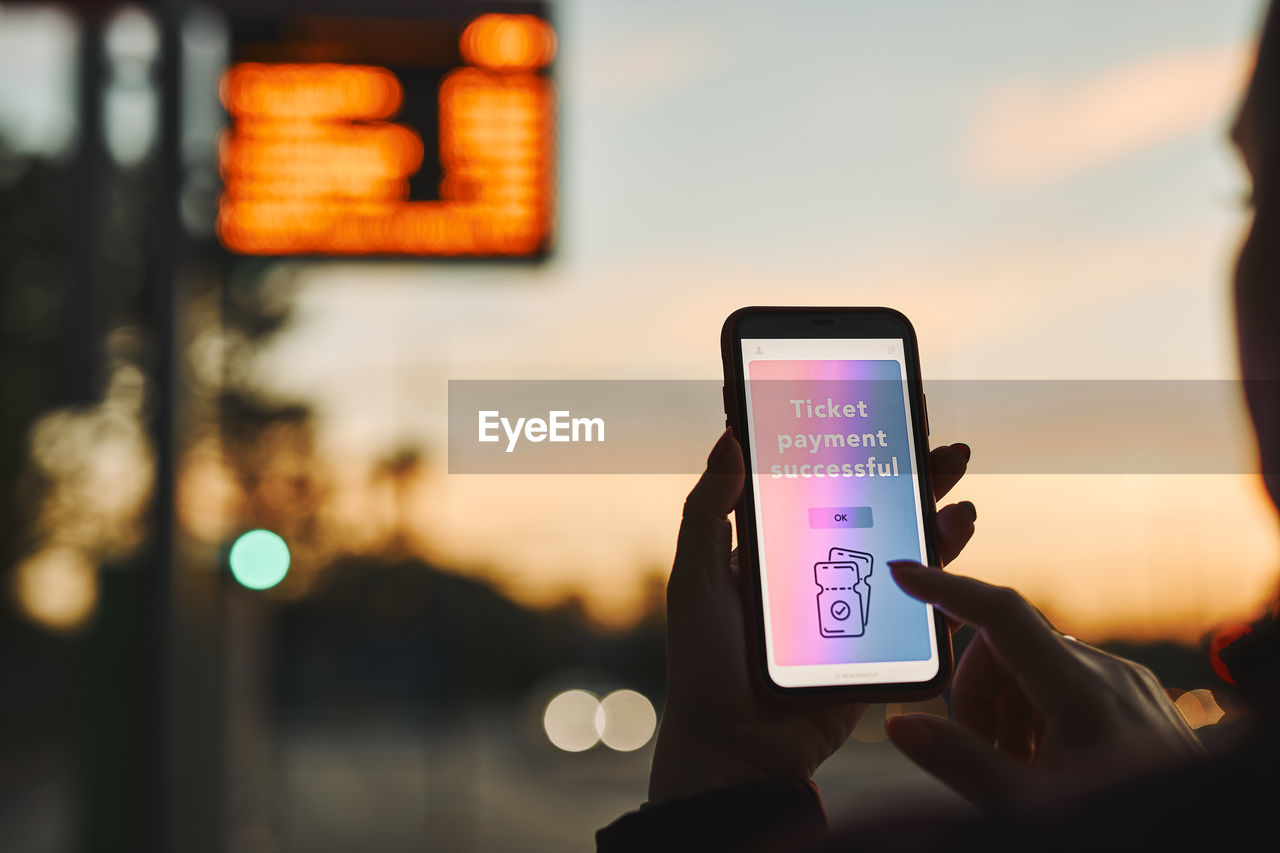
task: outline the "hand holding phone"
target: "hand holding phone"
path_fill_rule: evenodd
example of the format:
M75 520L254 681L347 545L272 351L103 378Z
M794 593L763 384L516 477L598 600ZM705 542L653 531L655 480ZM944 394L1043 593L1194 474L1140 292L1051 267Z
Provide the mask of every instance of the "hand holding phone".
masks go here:
M830 754L847 740L867 705L821 696L777 699L760 690L751 671L748 641L748 614L744 611L737 554L732 552L732 528L727 516L740 503L747 473L738 441L727 431L711 450L707 470L687 498L667 595L667 698L653 759L648 796L656 800L695 794L718 787L759 779L807 781ZM966 502L941 508L936 515L936 554L944 566L960 552L974 532L973 505ZM962 478L969 455L963 444L936 448L927 458L934 498L941 499ZM867 580L873 587L888 576L886 566L877 562ZM808 591L816 609L818 589L810 573ZM869 599L874 609L878 590ZM849 555L835 554L837 562Z
M826 692L871 699L918 699L940 693L952 670L950 635L944 620L931 606L906 595L885 572L873 579L875 567L887 560L907 559L938 566L934 535L934 500L927 461L927 422L914 330L901 313L879 308L746 308L728 317L722 335L727 423L741 444L747 474L736 518L744 573L743 586L756 672L767 688L782 694Z

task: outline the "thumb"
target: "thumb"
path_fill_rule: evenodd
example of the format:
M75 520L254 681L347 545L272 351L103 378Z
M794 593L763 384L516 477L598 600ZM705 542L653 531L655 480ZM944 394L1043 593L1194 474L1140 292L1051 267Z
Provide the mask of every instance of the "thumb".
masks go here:
M952 721L926 715L906 715L893 718L887 722L887 733L895 745L915 763L980 808L992 813L1008 813L1020 810L1027 805L1033 778L1029 771L966 728Z
M686 499L683 516L688 521L691 517L724 518L737 502L743 488L745 477L744 465L740 445L727 429L720 437L708 457L706 470Z
M732 533L727 517L741 496L745 478L744 464L740 446L727 430L722 435L709 455L706 470L685 501L673 569L673 578L681 574L704 575L719 568L727 575Z

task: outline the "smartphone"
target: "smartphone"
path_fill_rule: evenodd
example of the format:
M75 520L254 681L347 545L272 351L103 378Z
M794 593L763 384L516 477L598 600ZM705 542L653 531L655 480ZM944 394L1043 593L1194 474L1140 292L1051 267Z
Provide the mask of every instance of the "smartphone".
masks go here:
M943 615L897 588L886 562L903 558L938 566L934 541L935 507L927 463L928 427L915 332L904 314L885 308L746 307L727 317L721 334L726 422L741 445L748 475L735 521L753 667L767 689L780 694L836 693L878 701L924 699L942 692L953 672L950 633Z

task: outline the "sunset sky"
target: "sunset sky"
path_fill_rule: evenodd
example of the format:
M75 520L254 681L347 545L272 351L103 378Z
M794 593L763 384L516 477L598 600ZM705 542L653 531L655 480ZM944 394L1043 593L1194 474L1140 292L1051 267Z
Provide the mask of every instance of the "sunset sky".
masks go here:
M886 304L904 311L918 328L925 379L1210 379L1236 376L1227 284L1244 214L1245 179L1226 142L1226 130L1251 60L1259 0L1161 2L701 2L577 0L553 6L559 37L561 215L557 251L544 265L318 263L290 268L302 284L294 323L258 361L263 383L316 403L324 452L347 485L345 511L358 528L372 460L405 443L424 447L430 466L414 506L425 551L442 562L486 575L523 600L542 603L579 591L600 619L622 624L634 616L645 579L669 565L681 501L694 476L463 476L444 473L446 382L466 378L718 378L718 332L725 315L744 304ZM1065 628L1085 637L1196 636L1221 620L1246 616L1276 589L1275 523L1255 478L1242 476L982 475L962 483L953 497L978 504L978 535L954 569L1021 588ZM966 440L932 411L934 441ZM721 429L712 409L703 429L708 450ZM1231 441L1251 441L1236 411Z

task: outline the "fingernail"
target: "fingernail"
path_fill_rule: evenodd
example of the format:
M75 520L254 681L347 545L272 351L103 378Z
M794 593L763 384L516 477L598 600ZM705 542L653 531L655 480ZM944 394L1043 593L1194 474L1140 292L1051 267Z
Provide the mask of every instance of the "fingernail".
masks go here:
M965 459L966 463L971 459L971 448L965 443L955 443L953 446L958 448L962 453Z
M927 581L927 575L932 574L935 570L914 561L905 560L888 562L893 577L900 587L910 595L916 596L919 591L917 585L923 581Z
M894 742L906 750L916 752L926 750L933 744L934 734L930 726L917 715L896 716L890 720L888 726L888 732Z
M970 501L963 501L958 504L959 506L965 509L969 516L971 522L976 522L977 518L976 506Z

